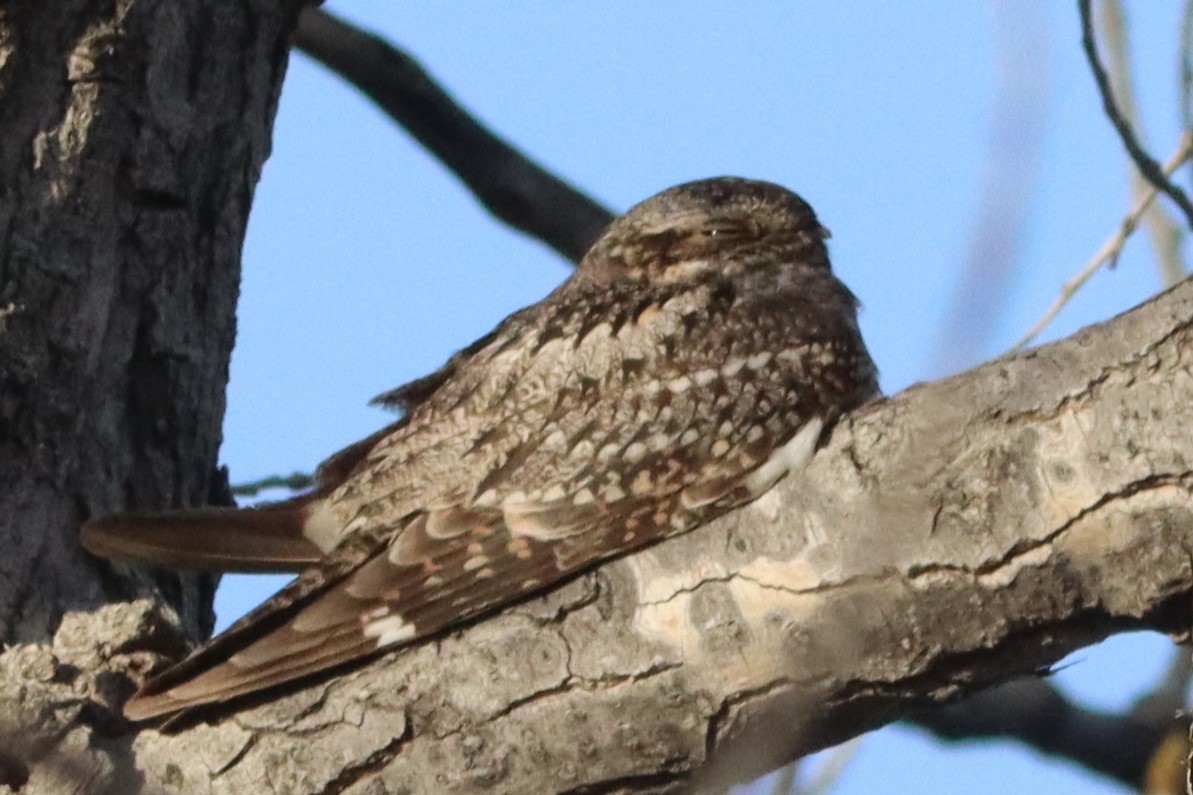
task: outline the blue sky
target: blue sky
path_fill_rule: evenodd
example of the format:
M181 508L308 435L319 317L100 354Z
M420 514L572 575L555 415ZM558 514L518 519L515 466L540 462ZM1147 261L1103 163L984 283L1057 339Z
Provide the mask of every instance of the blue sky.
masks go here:
M618 212L673 183L729 173L779 182L802 194L831 229L834 269L864 303L862 327L888 393L999 354L1012 344L1115 229L1129 203L1123 152L1103 113L1082 54L1075 2L1025 0L984 3L776 2L426 4L360 0L328 3L327 8L382 34L420 60L471 112L539 161ZM302 55L294 56L286 82L270 158L257 193L244 252L244 275L222 454L234 483L304 469L392 419L365 404L373 395L431 370L509 313L542 297L571 271L552 251L494 222L451 175L351 88ZM867 737L836 791L1119 793L1115 786L1004 744L945 750L912 730L892 728ZM1004 303L980 336L944 331L971 252L980 199L989 172L1022 193L993 192L1025 215ZM1137 91L1152 153L1162 161L1175 149L1179 133L1176 36L1179 3L1128 3ZM1090 704L1123 706L1155 676L1170 646L1162 638L1134 636L1080 652L1057 680ZM1162 287L1144 238L1131 241L1115 270L1098 275L1048 331L1049 340L1127 309ZM1038 147L1015 131L993 135L1000 80L1038 94ZM277 589L278 578L228 578L217 599L221 627Z

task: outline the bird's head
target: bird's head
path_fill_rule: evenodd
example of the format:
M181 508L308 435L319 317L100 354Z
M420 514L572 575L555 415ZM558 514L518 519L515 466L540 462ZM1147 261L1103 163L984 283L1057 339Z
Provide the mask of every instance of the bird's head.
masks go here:
M627 278L666 283L690 279L710 270L730 276L757 267L770 267L795 261L814 267L829 268L825 240L830 234L820 223L811 207L795 193L772 183L732 177L722 177L691 182L668 189L636 205L613 222L591 248L581 264L579 273L595 281L611 281Z

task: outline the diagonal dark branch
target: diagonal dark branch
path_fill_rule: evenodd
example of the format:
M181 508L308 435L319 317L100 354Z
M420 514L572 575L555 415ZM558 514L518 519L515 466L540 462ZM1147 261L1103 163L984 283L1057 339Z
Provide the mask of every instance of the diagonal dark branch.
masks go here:
M513 227L542 241L572 262L578 262L591 244L613 217L611 212L537 164L464 111L414 59L373 34L364 32L324 11L310 8L302 12L295 39L297 47L356 86L450 169L491 213Z
M1128 51L1127 17L1121 0L1102 0L1098 22L1104 45L1106 66L1111 88L1120 111L1132 128L1141 142L1146 142L1146 132L1138 110L1138 104L1133 85L1131 60ZM1181 250L1184 228L1170 214L1162 204L1153 204L1143 215L1144 227L1154 254L1156 268L1165 286L1171 286L1183 278L1187 270L1182 259ZM1129 165L1128 179L1130 195L1135 198L1154 188L1135 168Z
M1165 176L1159 164L1144 151L1127 120L1117 105L1107 74L1099 59L1091 12L1092 0L1078 0L1082 29L1082 45L1103 101L1105 112L1118 133L1128 154L1144 178L1171 199L1182 211L1190 228L1193 229L1193 205L1186 194Z

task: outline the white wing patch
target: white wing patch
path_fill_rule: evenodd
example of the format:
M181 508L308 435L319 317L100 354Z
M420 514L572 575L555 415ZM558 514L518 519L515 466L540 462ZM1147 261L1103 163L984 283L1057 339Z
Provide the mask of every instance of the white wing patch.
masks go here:
M773 452L766 462L746 478L745 484L752 495L757 496L766 492L780 479L788 473L803 468L811 458L824 426L823 418L811 417L787 443Z
M415 625L404 621L399 615L388 614L366 622L363 628L363 634L367 637L373 637L377 639L377 648L383 648L411 638L415 635Z

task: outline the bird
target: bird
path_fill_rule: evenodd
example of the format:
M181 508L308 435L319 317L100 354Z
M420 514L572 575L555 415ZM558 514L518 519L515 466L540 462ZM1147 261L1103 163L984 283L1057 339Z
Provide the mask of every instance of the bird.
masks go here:
M756 498L811 457L837 419L878 395L877 370L858 330L858 299L831 271L826 230L805 200L780 185L736 176L685 183L654 195L613 220L569 278L541 301L514 313L431 374L379 396L374 402L402 413L396 422L335 454L320 466L311 492L264 507L122 513L91 520L81 528L82 545L97 555L127 562L192 569L299 572L289 585L182 661L147 680L123 707L129 720L155 719L263 694L456 628L512 603L543 592L598 563L687 531Z

